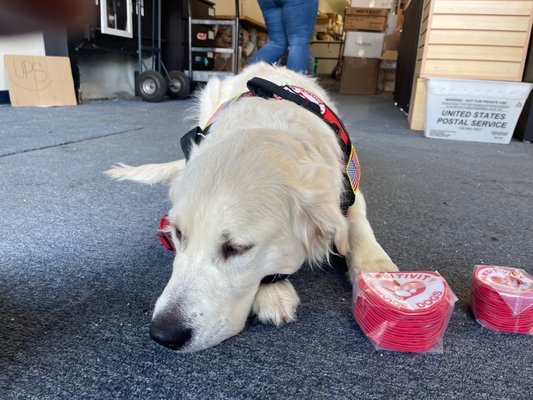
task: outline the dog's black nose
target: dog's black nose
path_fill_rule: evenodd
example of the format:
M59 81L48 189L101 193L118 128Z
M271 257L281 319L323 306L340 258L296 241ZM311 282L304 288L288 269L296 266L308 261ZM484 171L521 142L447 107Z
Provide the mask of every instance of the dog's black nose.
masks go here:
M156 317L152 321L149 332L150 335L153 340L158 343L173 350L181 350L192 337L192 330L183 326L175 321L177 320L162 317L160 318Z

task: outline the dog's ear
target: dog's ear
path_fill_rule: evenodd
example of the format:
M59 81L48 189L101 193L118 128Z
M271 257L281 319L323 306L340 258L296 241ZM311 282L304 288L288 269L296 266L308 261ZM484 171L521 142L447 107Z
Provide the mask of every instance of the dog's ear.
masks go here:
M304 187L297 188L293 192L293 213L295 234L301 240L307 253L307 258L310 262L318 264L329 257L331 243L334 242L338 251L341 255L345 255L349 253L348 224L347 220L340 210L339 199L336 198L334 191L327 187L320 186L317 182L324 182L318 178Z
M186 159L182 159L173 162L156 164L146 164L135 167L119 163L103 173L118 181L127 180L145 184L165 183L178 178L185 166Z

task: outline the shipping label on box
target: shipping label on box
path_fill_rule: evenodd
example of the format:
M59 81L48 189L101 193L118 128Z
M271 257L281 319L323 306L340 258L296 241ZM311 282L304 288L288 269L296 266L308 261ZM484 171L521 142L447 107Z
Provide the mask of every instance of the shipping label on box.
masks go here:
M396 1L394 0L351 0L351 6L354 7L358 7L379 8L385 8L389 9L391 8L395 5Z
M383 33L365 32L347 32L345 42L344 56L349 57L372 58L380 58L382 54L383 44L385 35Z
M443 139L506 144L510 142L515 127L525 102L532 88L533 84L512 82L430 78L427 82L425 133L426 137Z
M347 7L345 10L345 16L352 15L362 16L379 17L383 17L387 18L389 13L388 9L375 8L361 7Z
M385 32L387 24L387 18L383 17L359 16L355 15L346 15L344 26L344 31L366 31Z
M13 107L25 106L37 106L41 107L56 106L68 106L77 105L69 57L33 56L6 55L4 58L7 75L9 92L11 103Z
M389 10L385 9L371 8L356 8L352 7L350 8L346 8L345 13L344 29L347 31L355 31L359 30L364 31L369 31L384 32L387 27L387 21Z

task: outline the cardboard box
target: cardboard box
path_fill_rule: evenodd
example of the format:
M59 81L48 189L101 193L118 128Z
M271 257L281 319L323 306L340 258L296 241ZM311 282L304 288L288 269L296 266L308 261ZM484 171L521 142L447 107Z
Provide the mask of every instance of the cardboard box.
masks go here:
M380 78L379 76L380 81L377 88L384 92L394 92L395 88L396 72L394 69L383 69L383 65L382 64L380 74Z
M329 76L335 71L339 61L338 59L316 59L315 62L314 74L317 75L327 75Z
M338 41L312 41L309 47L313 55L318 58L333 58L338 59L340 55L341 45L342 47L342 42Z
M7 75L9 93L12 107L31 106L47 107L50 106L72 106L77 105L69 57L32 56L6 55L4 58Z
M533 84L492 81L428 78L427 83L427 92L425 126L424 134L426 137L442 139L507 144L510 142L513 133L524 104L532 88Z
M395 80L384 80L383 85L383 91L389 93L393 93L395 90Z
M347 32L345 40L344 56L347 57L372 58L381 58L383 46L385 36L383 33L367 32Z
M397 1L393 0L351 0L351 6L354 7L358 7L379 8L384 8L389 9L393 7Z
M400 35L394 34L390 35L386 35L384 39L383 49L383 53L381 57L382 60L396 62L398 57L398 51L399 47Z
M340 86L340 93L347 94L371 95L376 94L379 70L380 60L378 59L348 57L344 57L343 64Z
M257 23L264 26L265 23L263 15L257 0L239 0L239 6L240 18ZM213 0L216 16L219 17L229 18L235 17L235 2L226 0ZM191 0L191 4L196 3ZM213 18L211 16L205 18ZM184 13L185 17L188 14Z
M345 31L366 31L385 32L387 25L389 10L388 9L370 8L356 8L352 7L350 8L346 8L345 13L344 27Z
M329 25L330 23L330 17L327 15L319 15L316 20L315 24L318 25Z

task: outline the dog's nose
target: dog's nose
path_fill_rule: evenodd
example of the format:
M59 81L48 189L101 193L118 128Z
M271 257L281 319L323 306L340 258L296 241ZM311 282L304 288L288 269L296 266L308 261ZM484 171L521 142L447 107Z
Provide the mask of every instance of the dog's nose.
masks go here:
M156 317L152 321L149 332L150 335L153 340L158 343L173 350L181 350L192 337L192 330L183 326L174 319L171 319L162 317L160 318Z

